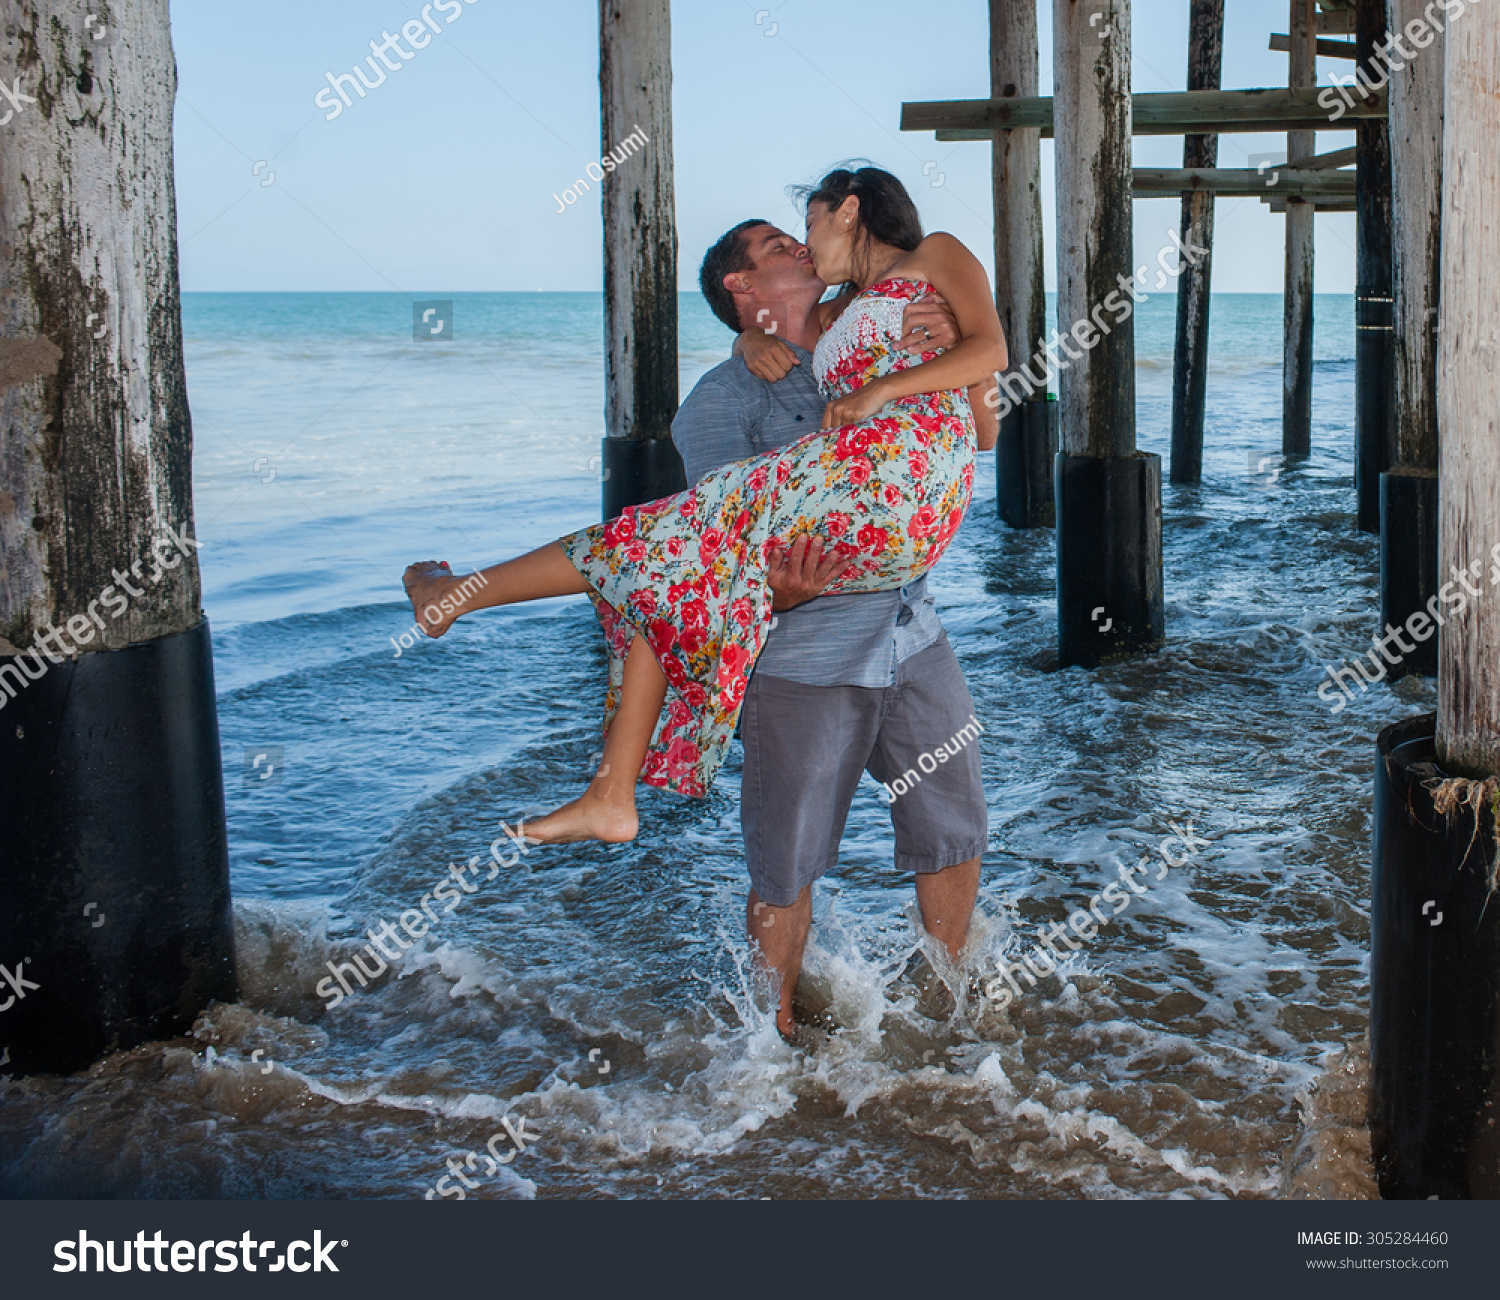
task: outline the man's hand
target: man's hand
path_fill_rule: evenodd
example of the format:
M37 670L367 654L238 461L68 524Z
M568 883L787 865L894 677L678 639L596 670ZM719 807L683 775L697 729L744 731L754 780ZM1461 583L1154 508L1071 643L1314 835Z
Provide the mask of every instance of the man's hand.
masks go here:
M951 348L961 338L955 317L943 297L935 293L924 296L908 305L903 314L903 336L898 345L901 349L915 353Z
M818 596L841 575L852 561L853 556L824 557L822 539L803 534L794 540L790 549L777 548L769 553L769 584L773 594L772 610L780 612L788 610Z

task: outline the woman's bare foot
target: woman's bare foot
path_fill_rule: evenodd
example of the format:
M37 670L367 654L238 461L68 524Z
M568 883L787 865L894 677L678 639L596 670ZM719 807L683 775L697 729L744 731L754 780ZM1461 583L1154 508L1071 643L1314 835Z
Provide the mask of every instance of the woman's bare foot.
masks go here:
M528 821L524 827L527 837L549 844L573 843L594 840L611 843L629 842L636 837L638 830L638 816L633 802L604 796L592 785L582 796L543 818Z
M447 562L426 561L409 565L403 576L403 585L411 601L416 622L430 638L442 637L458 616L457 602L451 599L444 600L448 590L460 581L452 574Z

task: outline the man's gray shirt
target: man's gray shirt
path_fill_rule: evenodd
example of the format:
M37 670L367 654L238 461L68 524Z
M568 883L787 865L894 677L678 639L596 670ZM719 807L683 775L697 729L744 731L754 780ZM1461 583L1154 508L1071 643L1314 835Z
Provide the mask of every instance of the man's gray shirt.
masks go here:
M934 644L944 634L924 577L897 591L819 597L778 615L755 667L766 674L814 686L886 687L894 683L896 665ZM802 363L775 384L754 377L737 356L705 373L679 409L672 425L672 438L684 461L689 485L724 465L785 446L819 429L826 404L817 387L810 353L790 344Z

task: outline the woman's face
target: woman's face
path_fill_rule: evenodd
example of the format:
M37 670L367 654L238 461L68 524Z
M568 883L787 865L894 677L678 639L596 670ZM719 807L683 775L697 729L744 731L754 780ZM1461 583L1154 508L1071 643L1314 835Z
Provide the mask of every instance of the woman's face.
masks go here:
M836 208L819 200L808 204L806 243L811 253L817 275L825 284L836 285L852 278L852 256L859 227L858 221L859 199L851 194Z

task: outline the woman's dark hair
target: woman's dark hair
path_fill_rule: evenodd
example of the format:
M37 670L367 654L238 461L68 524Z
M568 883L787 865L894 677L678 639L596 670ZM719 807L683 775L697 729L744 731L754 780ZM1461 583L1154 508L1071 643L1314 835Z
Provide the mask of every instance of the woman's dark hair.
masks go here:
M914 250L923 240L921 220L915 204L901 181L891 173L867 164L858 166L851 162L833 170L814 186L793 186L788 192L800 204L804 213L809 203L820 202L836 209L850 194L856 196L860 201L859 222L871 238L906 251Z

